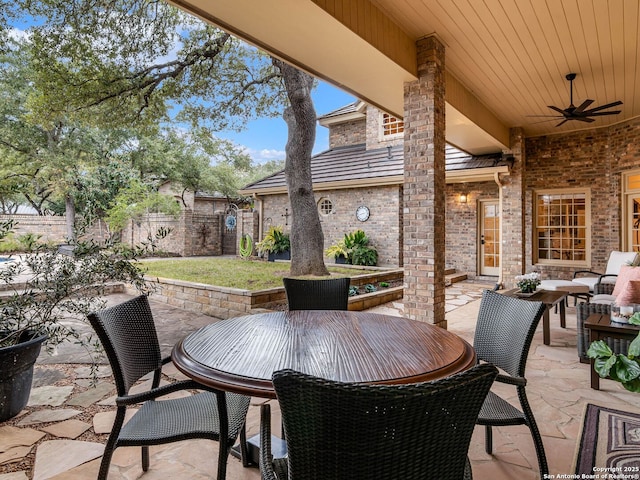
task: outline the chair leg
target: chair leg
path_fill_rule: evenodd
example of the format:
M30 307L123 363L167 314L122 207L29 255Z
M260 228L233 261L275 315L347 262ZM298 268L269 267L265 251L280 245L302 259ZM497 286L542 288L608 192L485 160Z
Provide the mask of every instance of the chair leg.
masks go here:
M122 426L124 422L126 408L117 408L116 415L112 429L106 444L102 458L98 475L98 480L106 480L108 475L111 461L114 451L117 446L117 440Z
M240 432L240 445L241 457L242 463L244 468L251 466L249 459L246 431L246 424L244 424Z
M486 425L485 428L485 450L487 454L491 455L492 453L492 428L490 425Z
M537 454L541 478L544 478L549 472L546 456L542 439L526 395L524 392L524 387L518 387L518 395L527 424L531 432L532 437Z
M149 447L144 445L141 449L141 455L142 469L144 472L148 471L149 465Z

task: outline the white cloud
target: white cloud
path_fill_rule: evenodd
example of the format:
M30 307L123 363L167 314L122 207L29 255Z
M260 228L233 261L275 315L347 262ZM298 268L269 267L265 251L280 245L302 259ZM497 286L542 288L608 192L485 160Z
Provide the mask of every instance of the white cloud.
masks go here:
M30 37L30 35L26 30L22 30L17 28L10 28L12 29L8 29L8 37L12 39L19 42Z
M259 163L263 163L272 160L284 160L286 156L286 152L284 150L270 149L263 149L259 150L253 149L242 145L242 149L245 154L249 155L251 159L255 162Z

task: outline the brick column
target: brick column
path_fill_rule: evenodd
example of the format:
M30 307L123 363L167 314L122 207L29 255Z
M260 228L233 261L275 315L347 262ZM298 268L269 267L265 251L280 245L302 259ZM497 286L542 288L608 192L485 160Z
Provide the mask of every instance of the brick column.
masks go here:
M531 205L525 205L525 188L523 180L525 171L525 156L524 133L521 128L512 128L510 132L510 149L507 153L513 155L514 163L509 176L502 177L502 250L502 281L505 288L515 288L515 276L524 273L527 269L527 262L525 256L525 246L527 242L525 236L524 219L525 208L531 209Z
M409 318L427 322L446 328L445 310L445 115L444 47L436 37L426 37L417 41L418 80L405 84L404 89L404 244L404 297L405 315Z

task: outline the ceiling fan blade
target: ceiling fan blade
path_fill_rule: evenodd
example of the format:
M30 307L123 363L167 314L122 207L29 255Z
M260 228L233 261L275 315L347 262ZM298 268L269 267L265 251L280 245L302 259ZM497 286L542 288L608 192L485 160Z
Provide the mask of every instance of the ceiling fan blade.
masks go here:
M562 118L565 116L563 115L525 115L525 117L532 117L549 118Z
M620 105L624 104L623 103L622 101L617 101L615 102L614 102L596 107L593 108L583 112L584 113L588 115L592 114L591 113L606 109L612 107Z
M568 121L568 119L565 119L563 120L555 126L558 127L562 125Z
M582 111L594 102L594 100L588 99L587 99L579 106L575 109L573 113L577 113L584 112Z
M534 122L529 123L529 125L534 125L542 123L550 122L555 120L555 118L559 118L560 117L557 117L553 118L549 118L545 120L542 120ZM566 121L565 119L564 121Z
M579 116L581 117L574 117L570 119L575 120L588 123L594 122L595 120L591 118L585 117Z
M613 115L621 113L621 110L617 110L615 111L601 112L589 113L588 116L598 116Z
M556 111L564 116L565 115L565 111L561 109L560 108L555 106L550 106L550 105L547 107L555 111Z

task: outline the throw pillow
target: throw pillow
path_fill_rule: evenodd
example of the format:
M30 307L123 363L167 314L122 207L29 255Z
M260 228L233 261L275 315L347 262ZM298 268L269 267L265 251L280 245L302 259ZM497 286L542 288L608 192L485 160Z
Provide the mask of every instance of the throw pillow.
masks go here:
M617 277L614 289L612 293L613 296L616 297L620 294L630 280L640 280L640 267L633 267L629 265L622 265Z
M617 297L615 301L617 305L621 305L640 304L640 281L636 280L629 280L625 286Z

